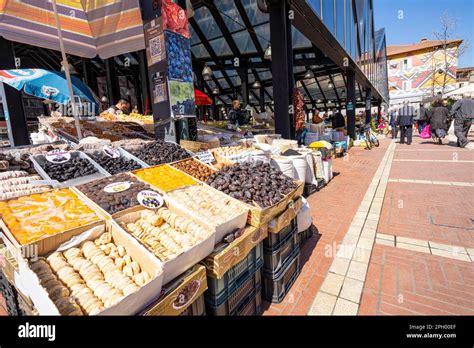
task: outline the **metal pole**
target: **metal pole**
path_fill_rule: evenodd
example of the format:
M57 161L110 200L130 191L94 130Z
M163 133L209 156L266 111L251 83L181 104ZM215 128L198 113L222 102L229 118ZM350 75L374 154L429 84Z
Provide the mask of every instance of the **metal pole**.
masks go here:
M62 65L64 69L67 82L70 99L72 106L78 138L80 141L82 138L82 134L75 101L69 67L65 50L64 45L59 17L58 13L57 8L56 0L52 0L52 4L54 12L57 29L59 40L62 57Z

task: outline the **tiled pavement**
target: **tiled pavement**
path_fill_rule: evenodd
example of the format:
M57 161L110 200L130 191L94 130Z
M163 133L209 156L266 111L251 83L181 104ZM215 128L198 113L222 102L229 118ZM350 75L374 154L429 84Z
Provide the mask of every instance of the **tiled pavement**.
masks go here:
M264 306L265 310L264 315L304 315L308 313L315 296L328 272L336 252L336 246L342 241L361 202L384 155L387 148L390 144L389 139L381 142L380 147L374 149L369 152L361 148L352 148L348 157L335 159L333 163L334 172L338 173L330 183L320 191L312 195L309 200L313 222L318 230L318 234L313 236L303 247L301 253L301 274L282 303L270 305L267 301ZM358 251L357 255L364 257L363 253Z
M341 172L328 186L310 198L313 220L320 234L309 241L302 250L304 263L301 275L282 304L271 304L264 313L272 315L309 314L407 315L474 314L474 151L448 146L438 146L415 137L412 146L393 143L388 139L382 142L381 148L368 152L353 148L347 161L335 160L335 170ZM365 164L362 174L352 161ZM338 251L336 256L332 252L336 247Z

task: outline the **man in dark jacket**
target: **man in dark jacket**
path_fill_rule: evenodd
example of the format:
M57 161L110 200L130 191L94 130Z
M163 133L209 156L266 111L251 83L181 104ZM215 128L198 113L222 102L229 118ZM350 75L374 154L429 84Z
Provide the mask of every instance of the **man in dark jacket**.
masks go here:
M468 133L472 123L472 119L474 118L474 102L469 94L465 94L462 99L457 101L453 106L451 110L451 116L454 116L454 130L455 134L458 139L458 147L465 147L469 142L468 137Z
M241 102L238 100L233 100L232 103L232 107L230 111L229 112L229 119L231 124L236 125L243 125L245 122L245 115L241 107Z
M342 114L339 110L335 108L333 111L333 115L330 118L332 122L332 129L335 129L345 127L345 120Z
M409 145L412 143L412 138L414 118L415 111L414 107L409 105L406 101L403 106L399 109L398 114L398 124L400 127L400 144L404 144L406 139L406 144Z
M418 132L421 133L423 129L426 125L427 123L428 111L424 108L424 104L421 103L418 112L418 116L417 114L416 119L418 126Z

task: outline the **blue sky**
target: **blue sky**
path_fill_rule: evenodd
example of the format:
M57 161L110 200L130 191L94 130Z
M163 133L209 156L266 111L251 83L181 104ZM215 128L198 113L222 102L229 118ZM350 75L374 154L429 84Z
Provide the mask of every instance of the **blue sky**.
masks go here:
M453 35L455 39L468 39L470 48L460 58L459 67L474 66L474 0L374 0L375 20L375 30L385 26L387 41L387 45L406 44L418 42L421 38L426 37L430 39L434 38L433 32L439 30L440 26L440 18L445 11L458 21ZM399 11L403 11L403 19L398 19Z

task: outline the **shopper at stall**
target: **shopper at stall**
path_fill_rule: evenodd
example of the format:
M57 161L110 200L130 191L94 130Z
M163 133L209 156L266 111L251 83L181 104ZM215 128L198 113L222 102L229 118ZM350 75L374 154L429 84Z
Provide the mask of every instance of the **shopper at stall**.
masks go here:
M469 142L468 137L468 133L471 126L474 115L474 102L469 94L464 94L462 99L457 101L453 106L450 113L454 118L454 131L457 138L458 139L457 144L460 147L465 147Z
M449 112L447 107L443 106L443 102L441 100L437 100L433 103L433 107L428 116L427 119L430 125L430 129L432 136L433 140L438 144L442 145L442 139L447 135L448 125Z
M130 104L127 100L123 99L120 99L117 104L112 106L107 109L107 113L111 114L112 115L122 114L127 112L129 110Z
M422 134L421 133L423 129L426 125L427 124L428 112L426 108L425 109L424 104L420 103L419 107L415 120L417 121L417 125L418 133Z
M414 121L415 111L414 107L408 104L408 102L404 102L403 106L398 110L398 125L400 128L400 144L405 144L405 140L407 145L411 145L412 141L413 125Z
M342 114L338 109L334 108L333 110L333 114L330 118L330 119L332 123L332 129L336 129L345 127L345 120Z
M391 129L392 139L396 139L398 134L398 125L397 127L398 120L398 116L397 111L395 108L391 108L389 112L390 118L390 123Z

